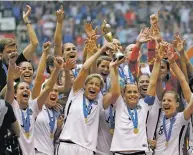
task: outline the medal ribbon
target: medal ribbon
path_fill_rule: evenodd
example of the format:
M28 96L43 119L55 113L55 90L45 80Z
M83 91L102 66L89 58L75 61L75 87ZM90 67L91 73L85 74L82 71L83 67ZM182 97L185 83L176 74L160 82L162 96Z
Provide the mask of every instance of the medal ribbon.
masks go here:
M76 78L78 74L78 72L76 68L75 68L73 72L72 70L74 77L75 78Z
M88 114L89 116L89 111L90 111L92 104L96 101L89 102L89 104L87 107L86 102L86 98L84 94L83 95L83 111L85 120L87 120Z
M134 127L136 130L138 128L138 114L137 114L137 109L136 108L134 109L134 115L132 114L131 109L128 108L127 106L128 112L130 116ZM134 116L135 115L135 116Z
M22 119L22 120L25 132L25 133L29 133L30 125L30 110L28 106L27 110L26 114L27 112L27 116L25 119L24 113L21 109Z
M57 111L56 113L52 108L51 110L53 114L52 118L49 112L48 108L46 108L48 114L49 120L50 121L49 124L50 128L50 132L53 133L56 120Z
M168 133L167 134L166 125L166 116L164 116L163 119L163 128L166 139L166 142L170 142L168 141L170 140L172 131L173 125L174 124L176 119L175 120L175 116L173 116L170 120L170 125Z
M110 128L113 129L114 129L115 125L114 117L113 110L113 105L111 103L109 111L110 119Z
M7 77L8 71L7 66L3 63L2 62L2 66L5 72L5 73Z
M122 67L120 65L118 69L120 77L126 82L126 76Z

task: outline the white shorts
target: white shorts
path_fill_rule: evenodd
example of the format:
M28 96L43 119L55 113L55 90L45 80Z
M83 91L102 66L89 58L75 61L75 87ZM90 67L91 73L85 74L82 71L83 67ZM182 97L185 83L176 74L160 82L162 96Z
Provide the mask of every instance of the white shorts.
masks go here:
M87 149L83 147L76 144L72 144L63 142L60 142L60 143L57 149L56 150L56 154L54 155L92 155L94 154L93 151Z

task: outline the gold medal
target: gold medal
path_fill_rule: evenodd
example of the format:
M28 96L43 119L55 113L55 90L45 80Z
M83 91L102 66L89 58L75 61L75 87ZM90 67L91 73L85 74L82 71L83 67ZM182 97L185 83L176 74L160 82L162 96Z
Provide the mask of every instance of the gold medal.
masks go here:
M54 134L52 133L50 133L50 138L53 139L54 139Z
M133 132L136 134L140 131L139 130L138 128L134 128Z
M88 123L88 119L86 117L85 119L85 123Z
M27 133L26 131L25 136L27 139L30 137L30 133L28 132Z
M114 135L112 134L114 134L114 129L110 129L110 134Z
M166 141L165 145L167 148L168 144L168 141Z

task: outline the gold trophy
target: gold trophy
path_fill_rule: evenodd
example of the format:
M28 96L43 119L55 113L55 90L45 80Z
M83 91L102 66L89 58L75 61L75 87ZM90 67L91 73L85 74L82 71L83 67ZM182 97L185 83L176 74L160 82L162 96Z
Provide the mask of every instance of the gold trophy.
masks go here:
M113 37L111 31L111 26L104 20L101 26L101 31L103 35L107 41L112 43L113 41ZM113 55L113 61L120 60L124 58L124 54L120 52L118 48L117 49L117 53L116 51Z

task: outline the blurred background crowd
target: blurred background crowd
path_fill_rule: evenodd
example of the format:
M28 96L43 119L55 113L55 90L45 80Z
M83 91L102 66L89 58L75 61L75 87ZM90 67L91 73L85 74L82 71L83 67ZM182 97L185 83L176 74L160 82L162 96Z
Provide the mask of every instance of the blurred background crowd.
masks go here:
M19 51L20 53L28 43L28 37L24 23L22 19L22 12L26 4L29 4L32 8L32 12L30 16L30 19L36 32L39 42L39 47L37 50L37 62L39 62L38 57L40 56L42 44L46 41L53 41L53 39L56 23L55 10L59 9L61 3L64 7L65 13L65 18L63 26L63 43L70 42L75 44L79 53L79 58L81 62L83 46L86 36L84 29L84 24L89 21L92 21L93 25L99 27L104 19L111 25L113 36L120 40L123 46L124 47L131 43L134 43L139 32L143 27L150 26L149 21L149 16L154 13L160 10L159 23L164 40L171 42L173 39L173 35L180 32L180 33L186 41L187 49L193 44L193 2L175 2L163 1L165 2L151 1L147 2L143 1L127 1L123 2L115 1L94 1L90 2L88 1L83 2L73 1L68 2L64 1L55 2L49 1L33 1L29 2L11 1L0 1L0 18L9 20L0 20L0 37L10 36L17 39ZM102 44L104 40L101 36L98 43Z

